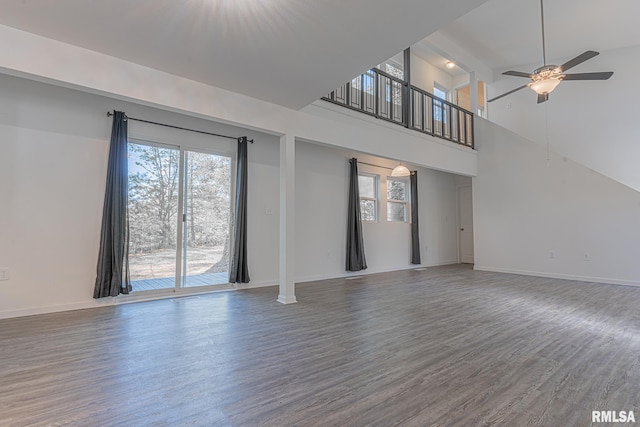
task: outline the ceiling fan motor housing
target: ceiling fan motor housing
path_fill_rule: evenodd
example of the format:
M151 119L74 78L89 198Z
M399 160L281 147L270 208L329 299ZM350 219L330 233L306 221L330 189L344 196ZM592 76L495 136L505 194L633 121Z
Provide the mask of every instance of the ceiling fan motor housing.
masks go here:
M563 77L562 72L557 65L547 65L542 67L541 67L534 70L531 76L532 80L537 81L546 79L551 78L557 78L561 79Z

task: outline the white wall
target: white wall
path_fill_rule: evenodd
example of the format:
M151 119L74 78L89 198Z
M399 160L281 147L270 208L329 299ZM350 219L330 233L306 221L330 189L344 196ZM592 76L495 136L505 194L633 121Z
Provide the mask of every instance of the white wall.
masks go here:
M105 113L114 109L123 110L131 116L230 135L247 135L256 141L249 149L250 172L248 229L250 272L253 284L276 284L278 279L278 258L279 138L98 96L4 75L0 75L2 94L0 98L0 267L10 268L11 280L0 283L0 317L94 306L112 301L95 302L92 297L95 278L111 121ZM233 149L234 141L146 125L130 121L130 136L160 142L177 142L193 148ZM265 215L265 207L272 207L275 215Z
M637 165L640 154L640 128L637 124L638 102L640 95L637 72L640 67L640 46L601 52L598 56L576 67L568 72L614 71L614 75L607 81L569 81L561 83L550 95L550 100L542 104L536 104L536 94L527 88L489 104L488 111L490 120L533 141L546 144L545 109L548 115L548 134L551 147L560 154L640 191L640 169ZM525 83L525 79L502 76L488 88L490 98ZM527 65L513 69L525 71L533 69L537 65ZM567 58L551 60L556 64L564 62Z
M411 54L411 83L416 86L433 94L434 82L436 82L451 91L454 89L454 80L452 76L436 67L415 54Z
M461 68L465 70L473 70L476 74L476 79L488 82L493 81L493 71L487 66L483 60L477 58L474 52L470 50L467 46L463 46L453 40L444 30L438 30L430 35L425 39L419 42L416 48L421 49L420 45L424 45L430 50L434 51L442 56L447 58L456 64Z
M464 86L469 85L469 73L463 73L465 74L458 75L453 77L453 81L452 82L454 88L460 88Z
M347 114L328 114L323 106L330 103L320 101L297 111L156 70L123 60L0 25L0 72L86 91L196 117L204 118L276 135L290 135L300 139L318 142L411 162L427 167L470 176L476 174L476 152L414 131L402 132L402 127L396 125L384 126L380 120L371 121L356 119Z
M380 222L363 224L364 240L368 269L357 273L345 272L346 218L348 190L348 159L355 156L360 161L382 166L395 167L396 162L367 155L316 144L297 143L296 151L296 282L411 268L415 267L410 262L410 223L393 223L385 221L386 206L380 206ZM455 263L457 259L456 226L456 175L410 166L418 171L420 226L422 265L427 266ZM381 186L380 193L384 195L388 169L359 164L359 171L380 175Z
M543 147L483 119L478 119L476 123L479 174L473 179L474 231L476 269L500 271L613 283L640 285L640 264L637 259L640 252L640 195L635 191L613 180L561 156L552 151L549 162ZM591 260L585 261L585 253Z

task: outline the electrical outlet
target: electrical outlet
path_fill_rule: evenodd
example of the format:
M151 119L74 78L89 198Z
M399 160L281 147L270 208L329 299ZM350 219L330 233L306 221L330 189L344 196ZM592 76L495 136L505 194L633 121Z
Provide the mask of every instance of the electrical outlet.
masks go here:
M273 213L272 209L270 208L266 208L265 211L265 215L272 215Z
M584 261L590 261L591 259L589 253L584 253Z
M0 268L0 281L8 281L10 277L8 268Z

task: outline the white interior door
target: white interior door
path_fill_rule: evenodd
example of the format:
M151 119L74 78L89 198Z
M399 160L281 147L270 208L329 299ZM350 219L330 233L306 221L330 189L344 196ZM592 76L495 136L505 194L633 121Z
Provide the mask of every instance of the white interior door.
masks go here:
M472 187L470 186L462 186L458 187L458 209L459 229L458 233L459 237L459 258L461 263L474 263L473 225L472 192Z

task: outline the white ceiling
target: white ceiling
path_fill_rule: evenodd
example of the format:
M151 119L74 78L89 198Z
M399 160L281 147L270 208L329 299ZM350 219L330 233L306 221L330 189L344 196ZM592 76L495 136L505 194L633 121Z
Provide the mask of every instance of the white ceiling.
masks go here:
M489 68L500 72L510 68L528 72L533 70L517 68L523 64L542 64L542 50L540 12L540 0L490 0L469 13L441 29L441 33L463 46L477 58L483 61ZM548 62L558 65L587 50L595 50L601 52L640 44L640 31L638 27L638 16L640 16L640 0L547 0L544 5L547 56ZM588 62L581 66L580 71L601 71L589 69Z
M422 41L410 47L411 51L427 62L453 77L468 74L468 70L462 68L456 64L453 68L447 68L447 62L455 62L443 55L437 52L428 44Z
M0 24L6 25L110 55L243 94L296 109L302 108L356 75L413 45L417 54L452 75L463 73L462 69L447 70L442 67L448 58L418 41L436 31L464 48L489 69L499 72L509 69L528 71L522 64L542 64L539 0L464 0L454 1L397 0L393 2L381 0L139 0L0 0ZM640 0L548 0L544 5L548 62L561 63L587 50L605 51L640 44L640 33L636 22L640 12ZM587 62L579 71L600 71L590 69Z
M416 0L144 0L0 0L0 24L51 38L281 105L298 109L316 100L344 82L399 52L486 1L482 0L433 1Z

